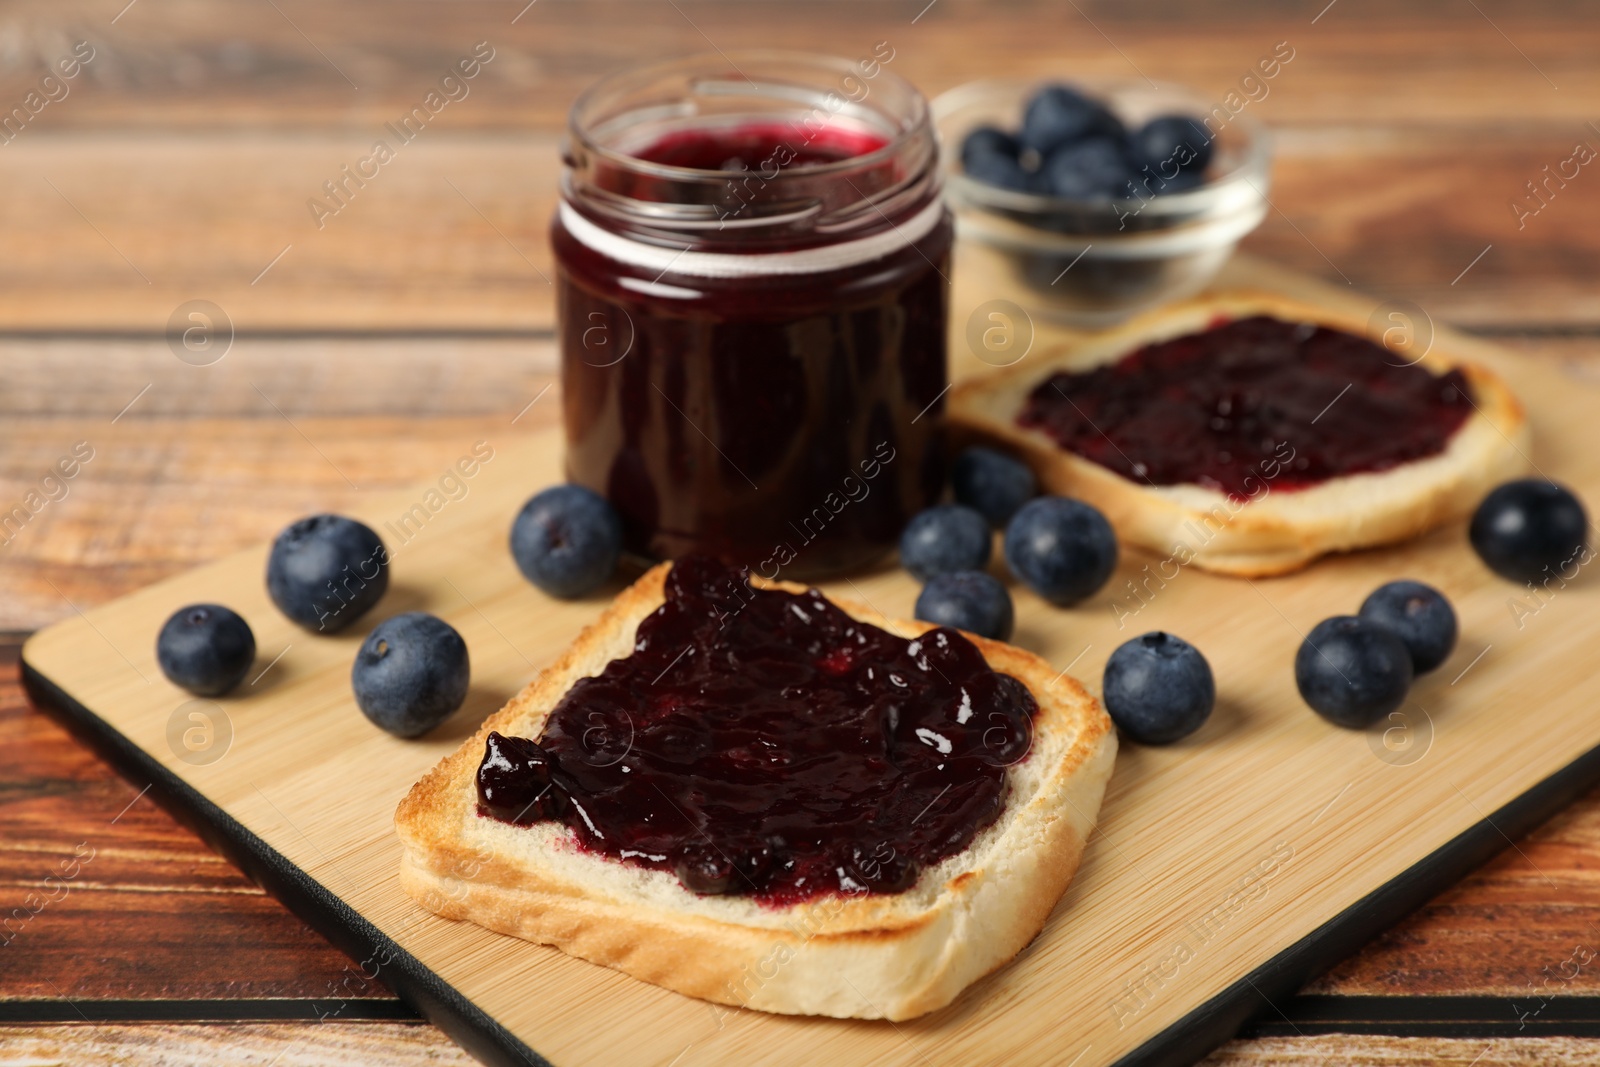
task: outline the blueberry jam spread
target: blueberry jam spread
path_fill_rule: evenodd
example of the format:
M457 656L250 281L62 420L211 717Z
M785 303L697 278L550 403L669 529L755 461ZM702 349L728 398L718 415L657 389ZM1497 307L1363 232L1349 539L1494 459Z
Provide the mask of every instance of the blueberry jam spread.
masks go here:
M582 850L673 873L695 893L745 895L775 906L829 894L896 893L911 887L925 867L960 852L999 816L1006 798L1006 768L1027 757L1037 705L1021 681L991 669L977 648L957 631L941 628L909 641L850 617L814 590L801 594L751 588L745 573L697 554L677 560L667 578L665 603L639 624L633 653L575 683L551 713L539 740L490 734L477 777L480 814L519 825L554 820L570 828Z
M1438 376L1370 340L1331 328L1258 316L1219 324L1206 331L1142 347L1115 362L1086 371L1054 373L1032 391L1017 419L1019 425L1039 429L1063 448L1133 480L1161 486L1193 482L1243 500L1272 491L1302 489L1341 475L1380 471L1440 453L1474 408L1467 381L1457 368Z

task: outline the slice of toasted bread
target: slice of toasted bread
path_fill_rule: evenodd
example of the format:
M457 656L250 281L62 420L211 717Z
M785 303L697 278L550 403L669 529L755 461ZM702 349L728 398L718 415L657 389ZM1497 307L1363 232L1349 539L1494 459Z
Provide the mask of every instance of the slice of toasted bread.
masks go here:
M1072 346L956 385L947 408L958 439L983 440L1012 452L1031 466L1045 492L1081 498L1102 510L1125 543L1215 572L1252 578L1298 570L1323 554L1400 541L1469 512L1494 485L1527 469L1530 433L1524 410L1504 382L1489 370L1434 347L1419 363L1436 375L1459 366L1472 387L1476 410L1452 436L1444 452L1379 472L1343 476L1293 491L1268 491L1247 503L1195 484L1156 486L1137 482L1060 447L1042 431L1019 426L1015 419L1031 391L1055 371L1080 371L1115 361L1139 347L1208 329L1217 319L1266 315L1293 322L1313 322L1384 343L1381 333L1363 320L1274 294L1243 291L1207 295L1151 312Z
M1110 775L1117 745L1107 716L1078 683L1026 651L969 635L992 668L1022 680L1039 704L1029 754L1007 770L1008 793L1001 816L962 852L926 869L911 890L895 895L826 896L796 906L772 906L741 896L699 896L683 888L674 875L580 851L566 826L551 821L521 827L479 815L475 776L490 731L538 739L550 712L577 679L600 673L609 661L631 654L637 625L663 603L668 564L661 564L624 591L559 659L414 786L398 807L395 827L404 846L400 882L420 904L446 918L470 920L493 930L539 942L673 990L720 1003L774 1012L902 1020L942 1007L972 982L1007 962L1037 934L1076 870ZM934 628L930 624L890 620L865 607L835 600L850 616L910 639ZM800 585L751 581L756 587L804 591Z

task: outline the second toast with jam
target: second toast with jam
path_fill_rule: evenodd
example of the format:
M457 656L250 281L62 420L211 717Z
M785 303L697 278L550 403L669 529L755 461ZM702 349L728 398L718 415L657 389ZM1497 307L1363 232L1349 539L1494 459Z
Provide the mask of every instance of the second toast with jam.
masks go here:
M1161 309L1068 347L956 386L948 410L957 435L1006 448L1032 466L1044 491L1086 500L1104 512L1122 540L1183 565L1251 578L1294 571L1324 554L1400 541L1467 513L1491 487L1526 469L1530 434L1523 408L1499 376L1436 345L1420 357L1387 347L1379 328L1353 317L1265 292L1212 294Z

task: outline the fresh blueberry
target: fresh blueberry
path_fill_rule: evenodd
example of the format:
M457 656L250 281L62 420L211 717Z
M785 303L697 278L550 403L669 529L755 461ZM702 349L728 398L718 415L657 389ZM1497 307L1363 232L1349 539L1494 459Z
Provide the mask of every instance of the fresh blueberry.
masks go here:
M1004 556L1013 574L1043 598L1058 605L1069 605L1094 593L1104 585L1115 568L1119 554L1115 534L1103 514L1089 504L1073 499L1048 496L1036 498L1023 505L1008 523L1004 540Z
M964 165L969 167L973 160L981 156L999 156L1016 161L1020 146L1015 136L993 126L980 126L968 133L962 142L961 159Z
M1065 85L1049 85L1038 91L1028 102L1025 108L1020 140L1024 146L1046 156L1065 144L1095 135L1121 140L1127 135L1122 123L1102 104Z
M1129 136L1129 151L1136 165L1150 167L1153 173L1164 176L1175 170L1197 174L1205 170L1213 156L1213 138L1203 124L1190 116L1173 114L1154 118Z
M914 615L920 620L967 631L979 636L1003 641L1009 639L1014 626L1014 614L1010 596L1004 585L988 573L981 571L965 571L938 575L927 583L916 601Z
M1166 744L1193 733L1208 719L1215 702L1215 684L1208 662L1198 650L1181 639L1157 630L1126 642L1115 650L1107 662L1103 679L1103 692L1107 711L1120 731L1142 744Z
M964 161L964 168L969 177L984 184L1021 192L1037 192L1038 181L1037 177L1025 171L1014 157L995 154L978 154Z
M461 706L468 690L470 667L467 645L453 627L435 616L410 611L382 621L369 635L358 652L352 668L351 681L356 701L365 715L380 728L401 737L417 737L439 725Z
M1359 612L1360 617L1390 631L1405 644L1411 656L1414 674L1421 674L1432 670L1441 664L1455 647L1458 629L1456 616L1448 600L1438 590L1419 582L1399 579L1381 586L1364 601Z
M157 659L163 673L171 682L200 696L219 696L233 689L251 668L256 648L253 632L243 618L227 607L214 604L193 604L178 610L163 625L156 644Z
M1301 695L1316 712L1337 725L1364 729L1403 704L1414 675L1411 655L1403 641L1393 633L1371 621L1355 616L1338 616L1319 622L1300 646L1295 661L1295 679Z
M303 518L284 529L274 541L269 556L266 579L270 596L281 611L299 625L322 632L334 632L353 622L377 603L388 589L388 559L384 543L372 529L357 521L338 515L324 514Z
M1587 532L1588 522L1583 504L1568 488L1542 479L1522 479L1503 484L1489 493L1472 517L1469 532L1471 544L1487 566L1498 574L1515 582L1542 582L1554 577L1570 579L1574 570L1588 561Z
M1127 198L1147 199L1153 196L1161 196L1190 191L1205 185L1205 179L1200 173L1181 171L1171 177L1163 177L1150 168L1145 168L1130 179L1125 192L1119 194Z
M1110 139L1097 137L1071 143L1055 150L1045 160L1041 172L1051 193L1060 197L1076 199L1090 199L1123 196L1133 175L1122 149Z
M1190 171L1183 171L1173 177L1160 179L1160 187L1157 191L1159 195L1187 192L1205 185L1206 179L1201 173Z
M982 514L972 508L960 505L942 505L926 509L914 516L904 529L899 542L901 564L917 578L925 582L939 574L982 569L988 562L992 549L992 536L988 522Z
M1020 507L1037 494L1037 481L1032 471L1027 465L1008 455L988 447L974 446L961 451L952 465L951 482L956 502L980 512L993 526L1003 528Z
M510 540L512 554L522 575L546 593L563 598L579 597L599 589L613 574L621 552L623 533L621 522L610 503L590 489L575 485L559 485L537 493L524 505L513 523Z

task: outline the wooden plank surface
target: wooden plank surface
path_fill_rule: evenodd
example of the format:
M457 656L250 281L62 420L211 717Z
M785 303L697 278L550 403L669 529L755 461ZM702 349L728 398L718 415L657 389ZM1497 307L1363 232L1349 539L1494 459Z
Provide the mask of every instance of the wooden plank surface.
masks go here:
M265 998L391 998L386 988L374 982L135 789L119 779L53 721L29 708L18 680L17 642L0 645L0 834L0 895L8 913L33 893L56 898L4 928L2 998L38 1001ZM64 892L45 880L76 861L80 871ZM107 933L115 932L115 951L107 951Z
M448 463L479 428L508 421L549 379L546 222L556 141L569 99L595 76L648 55L770 42L846 53L853 40L893 42L897 68L931 92L1002 70L1028 77L1081 72L1181 81L1220 97L1273 42L1291 41L1297 58L1250 111L1274 125L1280 143L1271 217L1246 246L1319 276L1422 302L1436 317L1492 329L1594 381L1596 202L1588 170L1518 230L1509 202L1578 139L1599 145L1593 11L1567 2L1269 3L991 3L982 0L756 5L716 2L384 4L147 0L17 0L0 11L0 101L16 102L77 39L98 49L71 92L0 153L0 213L9 239L0 270L0 500L16 502L73 441L106 442L82 478L0 554L0 628L31 628L228 552L311 507L344 507L361 496L317 451L361 469L363 488L408 485ZM1591 797L1317 983L1315 992L1506 996L1536 986L1586 938L1599 852ZM227 893L219 861L142 800L106 831L109 848L187 858L125 864L123 888L81 897L147 921L97 924L112 955L144 961L117 986L131 996L220 996L255 974L293 997L311 997L345 966L326 946L291 949L304 927L236 879ZM4 849L21 804L27 833L66 851L134 794L32 711L0 729L0 882L10 894L44 876L34 854ZM1484 1043L1388 1038L1269 1037L1230 1045L1225 1062L1568 1063L1600 1058L1600 1044L1561 1040ZM483 39L498 49L482 78L344 213L315 230L304 201L385 123L411 107L466 44ZM192 1031L233 1060L278 1044L259 1027L79 1027L51 1030L80 1061L88 1033L106 1062L176 1062ZM225 361L204 371L176 364L161 337L175 304L196 297L221 302L242 333ZM91 937L69 935L49 977L86 973L83 995L110 998L116 975L71 954L95 952ZM347 1062L336 1027L295 1028L282 1062ZM189 916L195 898L242 939L224 953ZM310 328L383 336L308 349L280 332ZM21 940L0 950L0 1003L18 976ZM540 427L554 390L507 432ZM8 1054L35 1034L6 1029L0 1047ZM442 335L414 341L399 332L421 326Z
M90 1067L206 1067L219 1062L264 1067L342 1067L353 1062L374 1067L414 1067L418 1065L468 1065L475 1062L432 1027L380 1024L338 1027L313 1024L242 1024L232 1027L150 1024L138 1026L79 1025L14 1027L6 1035L6 1053L29 1065L65 1063ZM1209 1067L1324 1067L1333 1062L1345 1067L1575 1067L1594 1063L1594 1042L1560 1038L1502 1039L1415 1039L1340 1035L1297 1039L1270 1039L1231 1043L1203 1061Z
M21 1026L0 1030L0 1051L8 1058L3 1062L39 1067L62 1064L86 1067L202 1067L220 1063L267 1067L343 1067L354 1063L367 1067L466 1067L476 1062L434 1028L417 1024L239 1024L228 1027L201 1025L96 1025L81 1023L75 1025Z
M779 1060L794 1054L900 1059L936 1042L943 1054L1068 1040L1131 1048L1132 1035L1154 1032L1600 740L1578 688L1558 677L1589 617L1586 585L1562 592L1559 621L1532 637L1508 631L1504 588L1471 558L1456 528L1415 545L1340 559L1255 589L1198 573L1172 585L1153 606L1152 626L1228 630L1233 640L1210 648L1231 710L1194 751L1132 749L1120 760L1100 829L1061 916L1023 957L945 1012L894 1029L742 1014L728 1033L708 1034L694 1005L543 950L422 916L393 886L392 800L451 740L405 745L378 736L348 710L346 637L313 642L285 657L274 684L235 708L242 732L225 765L189 767L164 747L161 712L175 699L150 677L148 633L179 600L218 594L246 612L266 648L296 640L260 593L258 552L148 590L35 638L30 661L342 896L535 1047L560 1060L600 1055L593 1020L574 1029L572 1022L600 1002L652 1021L635 1032L608 1034L606 1048L626 1058L667 1057L687 1043L711 1045L701 1055ZM1470 643L1501 644L1458 690L1436 677L1415 694L1439 716L1441 738L1432 758L1399 768L1376 757L1361 737L1327 729L1299 706L1281 672L1261 672L1256 653L1289 655L1301 628L1340 605L1329 602L1401 570L1452 590ZM521 684L531 666L553 656L585 606L552 604L518 584L502 552L501 518L553 470L553 456L535 443L507 446L458 509L441 513L403 553L408 606L423 605L453 620L472 644L483 712ZM1121 1033L1105 1021L1116 981L1183 932L1182 919L1231 889L1230 870L1246 868L1278 837L1294 838L1296 863L1250 925L1206 946L1184 975ZM1535 412L1540 466L1584 489L1600 482L1586 438L1585 392L1554 366L1502 362ZM1064 663L1081 652L1080 673L1092 679L1116 637L1104 604L1062 614L1020 597L1019 640ZM891 570L862 578L867 597L892 613L907 611L914 589ZM355 511L377 523L409 498L365 496ZM1516 765L1500 759L1510 724L1490 712L1515 707L1520 724ZM364 766L361 789L351 790L335 769L353 759ZM1494 361L1493 350L1457 339L1447 342ZM525 992L534 987L542 1009L530 1012ZM486 974L523 974L512 986ZM1169 799L1181 793L1189 806L1175 812Z
M0 321L14 330L125 331L162 336L176 307L202 297L221 307L236 330L495 331L548 332L552 325L552 264L545 233L554 207L558 138L541 133L526 135L444 134L416 147L319 232L304 203L355 149L336 136L307 134L282 142L271 137L57 135L0 155L0 220L13 240L0 273ZM1483 129L1432 137L1409 132L1283 133L1271 197L1277 208L1243 247L1274 260L1365 291L1413 300L1451 322L1496 327L1600 326L1600 299L1584 281L1600 270L1600 200L1576 185L1520 227L1509 203L1544 167L1568 158L1575 139L1600 144L1600 135L1579 124L1568 130L1525 130L1486 142Z
M94 453L78 474L19 529L0 528L0 630L26 630L248 544L305 512L340 508L369 490L410 485L435 476L480 438L499 444L553 425L560 411L549 341L471 339L342 341L334 344L244 338L217 364L195 368L174 358L164 341L129 340L113 343L79 340L14 342L0 404L5 446L0 452L0 512L26 500L61 456L83 441Z
M596 77L642 56L773 44L853 54L885 40L896 50L892 67L932 94L984 75L1156 77L1222 99L1279 40L1296 56L1246 109L1279 131L1274 212L1246 247L1290 265L1384 295L1410 298L1455 321L1500 325L1600 325L1600 302L1583 280L1600 269L1600 206L1586 170L1520 227L1510 203L1582 141L1600 144L1593 122L1600 80L1571 4L1414 5L1401 15L1378 3L1344 0L1319 19L1295 5L987 4L941 0L924 13L912 2L752 5L729 2L512 3L400 4L384 15L365 5L142 0L111 23L103 0L31 1L7 9L12 48L0 69L0 100L19 99L80 38L97 50L61 102L49 105L0 154L0 220L10 239L0 270L0 329L162 332L179 303L203 297L221 306L238 329L547 331L552 321L546 239L564 114L573 96ZM334 217L317 224L306 203L434 86L443 70L483 40L496 51L461 101L449 105Z
M13 342L0 402L0 505L7 509L37 487L49 467L81 440L97 450L61 501L48 504L0 552L0 631L36 630L73 612L255 543L309 510L344 508L367 490L413 485L442 470L475 440L513 441L558 423L560 397L550 342L520 339L245 341L213 367L195 368L177 362L161 341L130 340L113 343L73 340ZM1600 350L1587 336L1503 338L1506 347L1558 366L1576 385L1600 384Z

